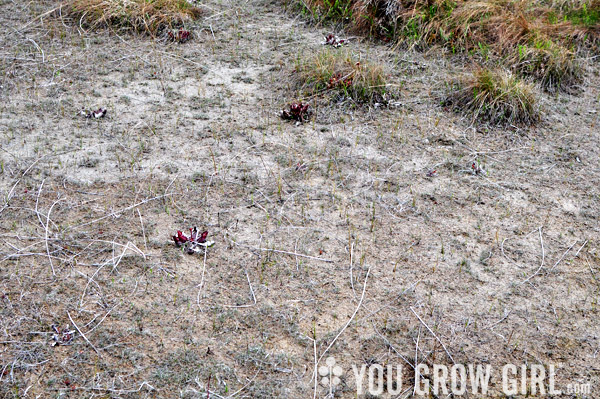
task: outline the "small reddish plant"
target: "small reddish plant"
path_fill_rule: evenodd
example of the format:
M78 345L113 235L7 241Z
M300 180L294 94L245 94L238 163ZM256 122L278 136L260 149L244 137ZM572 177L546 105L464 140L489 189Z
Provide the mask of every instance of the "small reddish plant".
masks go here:
M191 38L191 32L187 30L181 28L177 31L169 31L168 33L168 37L170 41L176 42L181 44L186 42L190 40Z
M207 241L208 231L201 232L200 234L196 226L195 228L190 228L190 237L184 235L182 231L177 231L177 235L172 236L172 238L175 243L177 247L183 247L189 255L200 251L203 249L213 244Z
M289 110L284 110L280 113L282 118L288 120L294 120L300 122L304 122L310 114L309 107L309 103L296 102L289 105Z
M107 113L107 110L102 108L98 108L97 110L92 110L82 109L79 113L89 119L99 119L105 117Z
M332 46L336 48L342 46L346 41L345 39L341 39L337 36L332 34L330 34L325 37L325 41L321 43L324 45L328 45Z
M58 325L51 325L52 329L54 332L52 336L53 341L52 346L67 345L71 345L76 331L75 330L71 330L69 325L65 326L62 330Z
M328 82L327 86L329 89L334 88L347 88L351 86L352 86L353 81L353 77L351 73L349 76L343 76L339 73L337 73L331 77Z
M471 169L472 173L476 175L486 175L487 173L482 167L478 161L476 162L472 162Z

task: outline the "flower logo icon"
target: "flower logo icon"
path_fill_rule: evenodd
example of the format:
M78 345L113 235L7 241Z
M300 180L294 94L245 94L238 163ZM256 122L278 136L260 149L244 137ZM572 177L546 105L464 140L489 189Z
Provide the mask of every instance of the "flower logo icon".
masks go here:
M343 375L343 370L340 366L336 366L336 362L335 358L330 356L326 360L326 365L319 367L318 372L321 377L323 377L320 381L322 385L331 387L330 389L334 386L336 386L342 382L339 377Z

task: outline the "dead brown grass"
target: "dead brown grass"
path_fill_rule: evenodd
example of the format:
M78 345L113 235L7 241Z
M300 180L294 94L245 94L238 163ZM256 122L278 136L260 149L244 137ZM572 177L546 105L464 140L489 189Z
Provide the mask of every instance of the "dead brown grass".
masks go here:
M446 100L446 104L459 111L471 113L474 118L495 124L534 124L540 119L532 85L504 70L479 69L469 76L457 82L456 89L452 91Z
M517 72L538 80L545 89L567 91L580 82L583 69L575 58L580 50L596 48L600 37L600 25L598 21L600 13L600 1L563 2L559 4L550 4L546 2L497 0L471 1L432 0L420 1L386 0L341 0L333 2L326 0L310 0L308 4L313 14L318 13L332 19L337 18L348 22L352 30L422 48L433 45L442 45L454 53L463 52L480 55L485 63L490 57ZM519 57L514 57L520 51L527 50Z
M571 42L576 41L583 44L597 40L600 30L596 20L600 2L595 0L590 2L582 1L563 3L559 5L548 5L547 2L496 0L470 1L433 0L419 1L391 0L310 0L304 4L313 11L319 12L326 18L343 18L349 22L353 30L425 44L443 43L456 50L468 50L482 44L492 44L499 49L511 49L516 45L528 42L540 32L559 42Z
M544 89L550 92L562 91L565 92L571 91L581 84L583 80L584 70L574 51L572 51L549 40L535 42L531 45L520 45L514 55L510 60L516 71L523 76L530 76L537 80Z
M93 28L109 26L119 29L130 29L137 32L155 35L165 28L171 28L179 26L200 16L203 11L184 0L156 0L152 1L144 0L69 0L67 6L71 14L79 19L80 23Z
M339 96L350 98L358 103L382 102L388 89L385 73L382 67L363 59L347 50L335 50L326 49L298 61L296 67L302 89L307 90L310 96L322 92L332 92Z

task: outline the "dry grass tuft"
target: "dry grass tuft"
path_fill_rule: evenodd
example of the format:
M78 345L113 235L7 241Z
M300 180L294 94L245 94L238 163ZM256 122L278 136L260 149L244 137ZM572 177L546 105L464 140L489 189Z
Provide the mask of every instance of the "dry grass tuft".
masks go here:
M452 0L307 0L302 3L314 15L320 15L322 19L342 20L355 30L421 44L444 44L457 51L476 48L481 44L493 45L499 49L512 49L515 45L529 42L540 30L557 42L577 41L581 44L596 40L600 35L600 0L564 2L552 5L542 1L483 0L479 1Z
M537 41L532 45L519 45L512 61L516 71L523 76L530 76L537 80L544 89L551 92L562 91L567 92L572 91L578 85L582 83L584 70L580 62L576 57L575 52L557 44L550 40Z
M532 85L504 70L479 69L470 76L457 83L445 101L445 104L450 106L456 111L471 113L474 118L495 124L521 124L532 125L539 121L539 112L536 106L536 102Z
M103 26L108 26L120 29L130 29L137 32L155 35L164 29L178 27L191 20L197 18L201 15L201 10L193 6L185 0L68 0L67 7L71 14L79 19L81 23L92 28Z
M350 98L358 103L365 103L384 102L387 91L386 77L382 67L363 60L347 50L337 50L325 49L305 59L298 60L296 67L303 90L307 90L312 95L322 92L333 92L338 97Z
M313 15L318 14L325 18L345 21L352 30L422 48L433 45L441 45L453 52L483 53L486 62L489 57L503 62L514 71L538 80L546 90L572 91L573 86L581 82L582 69L575 57L579 50L596 48L600 42L600 1L565 1L554 4L542 1L484 0L480 1L450 0L427 0L423 1L389 0L309 0L305 3Z

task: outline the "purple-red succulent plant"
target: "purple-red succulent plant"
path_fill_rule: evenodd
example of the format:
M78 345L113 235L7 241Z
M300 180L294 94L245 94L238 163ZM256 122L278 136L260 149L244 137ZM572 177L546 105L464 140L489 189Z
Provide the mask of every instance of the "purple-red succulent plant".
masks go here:
M182 231L177 231L177 235L172 237L175 243L178 247L189 241L190 242L205 243L208 235L208 231L202 232L199 236L198 230L195 226L194 228L190 228L190 237L185 236Z
M338 48L336 47L341 47L346 41L345 39L341 39L335 35L331 34L330 34L325 37L325 41L321 44L328 45Z
M282 118L288 120L295 120L300 122L304 122L307 117L308 117L310 113L309 108L309 104L307 103L305 104L301 102L291 103L289 106L289 110L284 110L280 113Z
M177 235L171 236L177 247L185 246L187 252L191 254L197 251L199 247L202 246L198 244L205 244L207 241L208 231L201 232L200 234L198 229L195 227L190 229L190 237L186 236L182 231L177 231Z
M184 43L191 39L191 32L182 28L181 28L177 31L169 31L168 33L168 37L170 41L178 42L179 43Z
M339 73L337 73L332 76L329 80L328 84L328 88L338 88L336 87L346 88L350 87L353 83L353 77L352 75L344 77Z
M97 110L87 110L83 108L80 113L87 118L90 118L97 119L105 117L107 113L107 110L102 108L98 108Z

